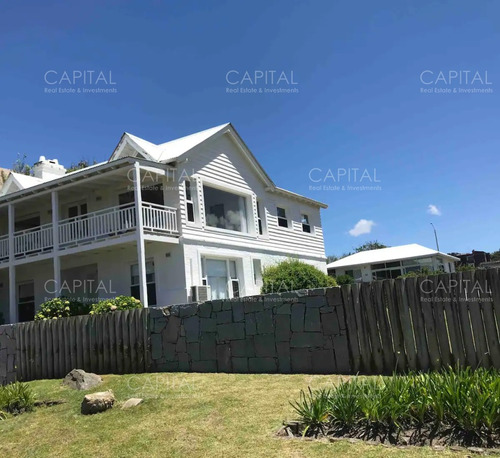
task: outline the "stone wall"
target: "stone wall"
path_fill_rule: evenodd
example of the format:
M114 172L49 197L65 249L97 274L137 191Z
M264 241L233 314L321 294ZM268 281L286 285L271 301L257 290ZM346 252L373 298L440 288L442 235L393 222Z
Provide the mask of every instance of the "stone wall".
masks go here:
M328 288L225 300L216 300L198 304L177 305L150 310L151 348L151 371L169 371L263 373L350 373L351 369L343 305L339 288Z
M16 351L15 325L2 325L0 328L0 385L2 385L16 381L16 369L15 365Z

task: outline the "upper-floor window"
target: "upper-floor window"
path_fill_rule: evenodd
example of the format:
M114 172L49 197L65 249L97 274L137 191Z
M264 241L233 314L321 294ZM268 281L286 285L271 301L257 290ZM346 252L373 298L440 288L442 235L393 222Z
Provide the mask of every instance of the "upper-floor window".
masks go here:
M288 228L288 220L286 216L286 211L284 208L278 207L277 208L277 213L278 221L278 225L282 227Z
M186 208L187 214L187 219L190 223L195 221L194 212L194 202L192 194L193 191L191 186L191 182L188 180L186 180L185 183Z
M245 197L215 188L203 185L205 209L206 223L207 226L230 230L242 232L248 232L246 209L246 201Z
M302 231L304 232L311 233L311 227L309 222L309 218L307 214L303 214L301 215Z
M257 211L258 225L259 235L263 235L263 224L261 210L261 203L259 202L257 202Z

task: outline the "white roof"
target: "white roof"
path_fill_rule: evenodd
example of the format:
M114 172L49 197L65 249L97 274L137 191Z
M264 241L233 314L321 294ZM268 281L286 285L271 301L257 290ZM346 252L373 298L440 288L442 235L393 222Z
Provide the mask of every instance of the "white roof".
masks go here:
M457 261L459 258L431 249L425 247L418 244L407 244L393 247L364 251L354 254L333 262L327 265L327 269L331 269L377 263L416 258L438 255L450 261Z
M153 160L159 162L171 162L220 131L228 127L231 123L227 123L167 142L160 144L155 144L126 132L125 136L137 145Z

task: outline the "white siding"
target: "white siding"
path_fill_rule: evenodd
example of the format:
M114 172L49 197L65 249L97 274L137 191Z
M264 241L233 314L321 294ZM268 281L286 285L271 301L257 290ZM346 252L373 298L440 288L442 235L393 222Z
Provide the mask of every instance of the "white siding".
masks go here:
M187 222L185 203L184 186L182 185L180 209L183 239L201 242L216 243L222 246L232 246L236 248L249 248L273 252L278 255L315 258L322 261L325 257L323 234L321 226L320 209L305 202L266 190L262 181L233 140L226 134L204 145L191 153L185 167L196 178L192 184L196 189L197 201L194 208L199 214L195 224ZM208 182L245 195L248 199L247 215L249 219L249 234L217 230L205 226L202 182ZM276 211L277 206L286 208L289 221L289 229L278 226ZM257 228L257 200L262 204L261 208L265 235L259 236ZM302 213L309 215L312 233L302 232L301 217Z

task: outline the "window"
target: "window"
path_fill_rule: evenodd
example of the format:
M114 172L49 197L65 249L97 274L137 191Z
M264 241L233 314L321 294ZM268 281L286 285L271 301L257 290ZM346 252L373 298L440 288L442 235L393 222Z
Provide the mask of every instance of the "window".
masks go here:
M240 286L237 272L236 261L234 260L213 259L203 258L202 261L202 283L211 287L211 299L220 299L235 298L240 296Z
M263 235L263 226L261 212L261 208L260 210L261 205L260 202L257 202L257 211L258 225L259 235Z
M194 202L192 196L192 192L191 183L188 179L185 182L185 189L186 205L187 219L190 223L195 221L194 212Z
M261 283L262 283L262 267L261 260L259 259L253 259L253 266L254 284L257 285Z
M207 226L236 231L241 232L248 232L247 226L246 207L245 197L235 194L207 186L204 186L205 213Z
M155 276L154 265L154 261L146 261L146 283L148 299L148 305L157 305ZM138 264L131 265L131 296L137 299L141 300L140 293L140 281L139 268Z
M289 228L288 227L288 220L286 216L286 211L284 208L278 207L277 208L278 225L281 227Z
M34 284L33 282L18 284L18 316L19 322L31 321L34 319L35 309L35 303Z
M301 217L302 227L302 231L305 232L310 233L311 231L311 227L309 221L308 215L304 214L302 214Z

